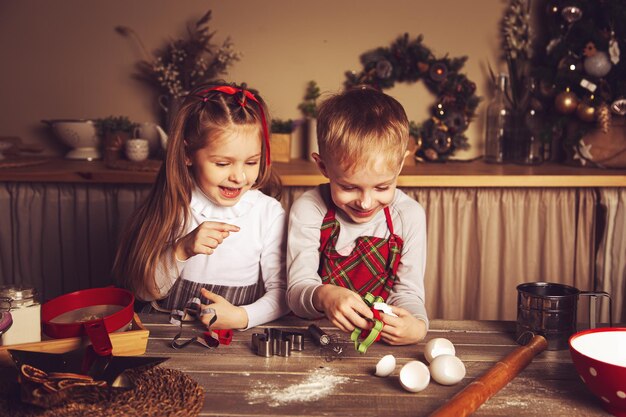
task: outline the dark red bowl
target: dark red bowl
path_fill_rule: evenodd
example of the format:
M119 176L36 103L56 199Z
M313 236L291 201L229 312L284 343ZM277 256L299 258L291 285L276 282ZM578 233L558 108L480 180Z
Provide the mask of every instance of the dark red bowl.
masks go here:
M105 287L77 291L60 296L49 301L42 305L41 311L42 329L47 336L54 338L64 338L81 336L85 334L84 325L86 323L103 319L108 333L118 330L132 322L133 315L134 295L126 290L113 287ZM58 322L59 317L66 314L71 314L75 311L94 309L107 306L119 307L112 313L96 319L65 322Z
M612 327L608 328L600 328L587 330L576 333L570 337L569 344L571 357L579 375L588 388L599 398L607 411L615 416L626 417L626 328Z

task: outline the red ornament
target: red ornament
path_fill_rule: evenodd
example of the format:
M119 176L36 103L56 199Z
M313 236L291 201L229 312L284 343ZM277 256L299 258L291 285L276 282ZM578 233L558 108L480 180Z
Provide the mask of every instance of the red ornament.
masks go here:
M445 80L448 74L448 70L446 65L440 62L436 63L431 66L429 74L431 78L432 79L437 82L441 82L441 81Z

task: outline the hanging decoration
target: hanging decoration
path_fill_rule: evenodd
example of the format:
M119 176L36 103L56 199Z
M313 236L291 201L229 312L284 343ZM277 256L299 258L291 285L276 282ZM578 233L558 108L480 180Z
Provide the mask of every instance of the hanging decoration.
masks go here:
M571 92L569 88L564 91L560 93L555 97L554 106L557 112L561 114L569 114L574 112L577 108L579 101L575 93Z
M585 57L584 66L586 73L594 77L601 78L605 76L610 72L612 65L607 52L602 51L598 51L594 43L592 42L588 42L583 53Z
M411 84L422 80L427 89L437 97L431 108L431 117L419 124L411 122L410 129L417 146L415 157L419 161L446 161L459 149L469 149L467 138L464 133L473 118L480 99L476 94L476 84L459 72L468 57L452 58L446 56L439 58L435 57L431 50L422 43L423 39L422 34L412 41L407 34L401 36L388 47L380 47L362 54L360 58L363 68L360 72L352 71L346 72L345 87L351 87L364 84L383 90L393 87L396 82Z
M576 108L576 114L579 119L585 122L592 122L596 119L597 113L598 113L596 109L592 104L593 96L588 97L590 98L586 98L579 103Z
M622 116L626 115L626 99L624 98L620 98L616 100L611 104L611 111L612 111L616 114Z
M583 14L583 13L581 9L575 6L567 6L562 9L561 14L563 18L566 22L570 24L574 23L578 21L582 18Z
M580 141L588 135L600 132L619 137L620 131L626 124L626 60L621 59L621 52L626 46L626 2L622 0L548 0L544 15L537 22L543 29L545 48L537 45L538 56L532 72L539 82L539 93L536 97L544 103L546 120L542 134L561 142L567 154L574 145L579 150L585 148L580 146ZM561 132L559 137L554 137L553 132ZM587 138L584 143L590 146L591 142ZM599 144L594 143L595 150Z

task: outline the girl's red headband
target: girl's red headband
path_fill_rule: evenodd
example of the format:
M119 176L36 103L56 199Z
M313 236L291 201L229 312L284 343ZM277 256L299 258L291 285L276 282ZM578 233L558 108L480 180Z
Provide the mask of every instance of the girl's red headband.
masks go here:
M264 111L262 104L259 101L250 91L244 89L228 86L217 86L202 91L197 94L200 97L205 101L207 100L206 94L212 91L216 91L230 95L235 95L241 92L241 98L237 100L241 106L245 108L246 102L246 98L256 103L260 112L262 125L263 129L264 141L266 149L266 165L270 167L270 147L269 134L266 117Z

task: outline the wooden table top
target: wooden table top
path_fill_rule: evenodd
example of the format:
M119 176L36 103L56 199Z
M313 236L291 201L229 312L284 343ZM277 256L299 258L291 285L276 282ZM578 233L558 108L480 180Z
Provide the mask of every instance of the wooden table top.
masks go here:
M424 343L415 346L391 346L377 342L363 355L356 352L348 335L341 334L337 346L343 349L340 355L321 350L305 335L305 349L288 357L274 356L267 358L256 355L251 349L251 335L269 327L305 332L309 324L315 323L334 337L340 333L326 321L311 322L290 316L257 328L234 333L233 343L209 350L196 343L179 350L172 349L169 344L178 329L167 323L168 315L143 313L141 320L150 333L146 354L171 357L162 366L183 371L205 388L205 399L201 416L281 416L286 415L309 416L427 416L516 348L513 322L433 320L426 340L437 337L447 337L455 346L457 355L464 363L467 370L466 377L458 385L442 386L431 380L429 386L419 393L409 393L401 387L398 376L401 366L412 360L425 361L423 354ZM475 416L602 416L607 415L597 400L578 377L568 350L560 351L545 351L537 356L527 368L475 412ZM388 354L396 356L397 365L391 377L381 378L373 375L375 365L381 357ZM192 324L185 325L183 337L190 336L201 329Z
M574 167L561 164L549 163L533 166L488 164L481 160L468 162L426 163L405 166L398 181L399 187L586 187L626 187L626 169L607 169ZM156 176L156 171L130 171L107 168L102 161L80 161L56 158L47 160L37 165L7 168L0 168L0 182L42 182L114 184L151 184ZM312 162L301 160L295 160L288 163L274 163L275 168L280 176L284 186L314 186L328 181L320 173Z

